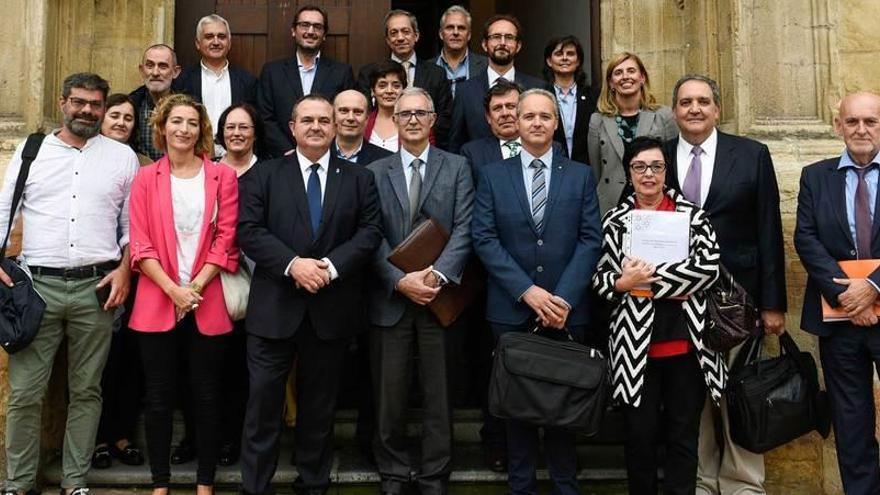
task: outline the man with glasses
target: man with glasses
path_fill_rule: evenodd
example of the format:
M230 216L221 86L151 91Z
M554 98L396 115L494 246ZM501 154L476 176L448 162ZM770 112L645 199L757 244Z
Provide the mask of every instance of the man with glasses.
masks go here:
M158 160L164 155L164 151L155 147L152 137L152 128L150 121L152 114L160 99L171 93L173 80L179 75L181 69L177 62L177 56L173 48L165 44L156 44L147 48L138 67L144 84L130 93L137 115L137 121L140 125L138 130L139 134L140 151L154 160Z
M419 87L425 89L432 98L436 111L433 129L436 146L444 150L447 148L452 107L452 95L445 71L430 61L416 58L415 48L420 36L417 17L408 11L396 9L388 12L384 18L385 41L391 52L390 59L403 65L407 75L406 87ZM360 70L358 78L358 89L370 98L370 76L377 64L373 63L365 66Z
M471 14L463 7L459 5L452 5L441 15L439 34L442 44L441 53L430 61L445 70L446 74L451 86L451 91L454 98L457 84L464 81L486 69L488 62L486 56L469 51L468 44L471 38L471 29L472 21Z
M353 73L350 65L321 56L321 48L329 30L327 13L320 7L313 5L304 5L297 9L291 28L291 35L296 46L295 58L288 58L267 63L262 69L257 90L257 106L266 128L267 151L270 156L277 157L289 152L295 147L295 141L288 124L294 103L307 94L319 94L331 101L340 92L354 87Z
M464 158L442 151L429 144L429 134L436 120L435 110L429 94L423 88L406 88L396 102L394 119L397 125L401 143L400 152L372 163L367 167L375 174L382 212L383 240L375 255L372 283L368 290L369 304L371 356L377 403L377 430L374 453L382 480L381 493L400 494L411 479L410 472L415 471L415 480L422 494L447 494L452 442L451 411L447 381L446 331L426 305L434 299L445 284L459 284L471 249L470 224L474 190L470 168ZM436 220L451 236L434 264L416 272L405 273L387 260L389 253L409 236L414 228L428 219ZM417 348L421 392L423 396L423 422L420 463L410 458L405 436L409 386L412 380L410 363Z
M7 477L3 494L39 493L35 486L40 453L41 409L55 356L66 336L69 398L62 456L62 495L87 495L86 481L101 413L101 379L111 342L114 308L124 302L129 291L130 271L128 249L129 224L128 203L130 188L139 165L132 148L100 134L109 84L97 74L79 73L65 78L59 104L63 120L61 129L47 135L31 167L19 208L25 226L21 250L33 276L34 287L47 303L37 335L29 346L8 357L9 399L7 413L6 445ZM9 217L14 187L21 167L23 145L19 145L7 168L0 197L0 216L4 233ZM0 282L12 287L10 277L0 269ZM103 302L98 294L109 288L109 296Z
M462 82L458 85L453 110L449 141L449 150L457 154L464 143L477 139L492 136L491 129L486 120L483 111L484 94L501 78L517 83L525 89L539 88L545 86L541 80L516 70L514 66L515 59L522 47L520 22L514 17L506 14L492 16L485 24L482 46L489 56L489 64L485 71L475 75L471 75L469 80Z

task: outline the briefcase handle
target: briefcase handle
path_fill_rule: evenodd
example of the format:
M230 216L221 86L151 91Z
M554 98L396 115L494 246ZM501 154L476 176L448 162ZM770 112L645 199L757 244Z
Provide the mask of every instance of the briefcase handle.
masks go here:
M540 332L548 332L557 333L560 331L556 329L549 329L539 323L529 332L533 334L537 334ZM567 327L563 327L562 331L564 332L569 342L575 342L575 340Z

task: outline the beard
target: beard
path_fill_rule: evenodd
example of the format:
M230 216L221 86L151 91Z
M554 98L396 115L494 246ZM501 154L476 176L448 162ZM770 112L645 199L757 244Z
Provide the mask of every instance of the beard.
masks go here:
M102 124L101 119L95 118L93 123L85 123L75 120L78 118L89 118L95 116L79 113L81 114L64 114L63 122L66 128L75 136L85 139L89 139L95 136L100 132L101 124Z
M489 53L489 57L492 62L497 65L505 66L513 62L514 56L512 52L508 50L500 50L496 49Z

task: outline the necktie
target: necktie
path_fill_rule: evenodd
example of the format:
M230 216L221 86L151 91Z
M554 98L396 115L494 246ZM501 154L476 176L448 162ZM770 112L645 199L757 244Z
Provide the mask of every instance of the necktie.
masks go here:
M308 181L307 188L307 196L310 215L310 220L313 234L317 233L320 224L321 216L321 188L318 173L320 166L319 164L314 164L309 167L311 171Z
M419 200L422 183L422 178L419 170L423 161L417 158L411 162L411 176L409 186L410 225L412 224L418 216L418 210Z
M503 146L509 150L508 156L507 158L519 156L521 149L521 144L515 140L507 141Z
M544 171L545 165L540 159L534 159L529 166L535 169L532 180L531 191L532 214L536 229L540 233L543 228L543 220L547 197L546 190L546 181Z
M407 79L407 87L412 87L412 79L410 71L412 64L410 61L403 61L402 64L405 70Z
M868 186L864 177L872 167L867 165L867 167L855 169L858 175L858 182L855 194L855 215L856 237L857 251L859 259L871 259L871 241L872 221L869 201Z
M686 199L701 207L701 157L702 149L698 146L694 146L691 152L693 156L691 163L682 186L682 192Z

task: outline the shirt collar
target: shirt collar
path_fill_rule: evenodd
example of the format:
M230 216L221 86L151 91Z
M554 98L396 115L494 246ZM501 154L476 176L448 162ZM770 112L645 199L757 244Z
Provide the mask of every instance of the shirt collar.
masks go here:
M296 153L300 167L303 173L310 172L309 168L314 162L302 155L297 148ZM327 171L329 167L330 153L329 148L319 159L316 163L320 165L320 170Z
M61 132L61 128L55 129L45 137L45 142L48 144L81 151L83 151L98 143L105 136L98 134L86 140L86 142L82 148L77 148L61 140L57 135Z
M567 88L563 88L555 84L554 85L554 89L557 97L562 97L571 95L572 96L577 96L577 84L572 82L572 85Z
M401 145L400 150L401 161L404 168L409 167L413 160L417 158L421 159L423 163L427 164L429 151L431 147L429 144L419 156L414 156L409 152Z
M461 62L460 62L459 66L467 66L469 59L469 49L466 48L464 57L463 57ZM445 58L444 51L441 49L438 59L447 67L451 67Z
M503 77L507 80L511 82L515 82L515 67L511 67L511 68L507 73L503 74L499 74L490 67L488 67L487 71L489 83L489 87L493 86L495 82L499 77Z
M219 73L216 72L205 64L203 60L200 60L200 64L202 72L214 77L219 78L224 76L228 71L229 66L229 62L227 58L224 66Z
M863 168L854 162L849 153L845 148L842 154L837 168L840 169L852 167L853 168ZM880 164L880 151L872 159L869 165L874 164Z
M321 52L319 51L314 58L314 62L312 66L305 70L309 71L316 69L319 62L321 56ZM304 70L304 66L303 65L299 54L297 50L296 57L297 63L299 70Z
M343 159L347 160L351 160L352 158L356 158L363 147L364 142L362 138L359 145L356 150L347 156L343 154L341 150L338 146L337 142L334 138L333 145L333 149L336 156Z
M400 59L397 55L392 53L391 58L394 61L403 64L404 62L408 62L410 63L410 67L415 67L417 62L417 58L415 52L413 52L409 59L405 60Z
M713 128L712 132L706 140L699 145L705 154L714 156L717 145L717 130ZM686 156L690 155L695 145L690 143L680 134L679 137L678 151L681 151Z
M553 150L552 145L546 153L538 157L531 155L525 148L521 148L520 155L521 162L524 169L528 169L530 166L533 160L538 159L542 161L547 168L551 168L552 164Z
M498 140L501 146L505 146L507 143L511 142L515 142L521 145L521 136L520 138L519 136L512 140L502 139L504 138L498 138Z

